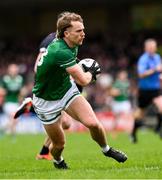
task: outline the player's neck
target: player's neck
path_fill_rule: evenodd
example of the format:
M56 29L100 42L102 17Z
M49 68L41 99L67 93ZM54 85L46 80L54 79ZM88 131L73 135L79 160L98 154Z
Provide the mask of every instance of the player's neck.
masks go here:
M70 41L66 38L63 38L63 39L69 47L70 48L74 48L76 45Z

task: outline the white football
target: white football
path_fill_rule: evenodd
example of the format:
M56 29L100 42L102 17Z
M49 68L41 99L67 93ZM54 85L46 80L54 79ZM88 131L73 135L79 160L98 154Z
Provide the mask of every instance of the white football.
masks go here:
M78 64L82 67L83 71L84 69L82 65L83 65L83 64L87 66L87 67L91 67L94 61L96 62L95 66L99 66L100 67L97 61L96 61L93 59L89 58L85 58L85 59L80 60ZM100 72L100 68L98 69ZM98 75L97 74L97 76L98 76Z

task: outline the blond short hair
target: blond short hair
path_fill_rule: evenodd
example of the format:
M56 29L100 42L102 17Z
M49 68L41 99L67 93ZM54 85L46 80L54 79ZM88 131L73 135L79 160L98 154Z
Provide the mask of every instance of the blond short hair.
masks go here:
M83 23L83 20L81 16L80 15L73 12L69 12L65 11L58 15L57 25L57 29L56 36L58 38L63 38L64 36L64 32L65 32L67 28L72 26L71 23L73 21L78 21L82 23Z

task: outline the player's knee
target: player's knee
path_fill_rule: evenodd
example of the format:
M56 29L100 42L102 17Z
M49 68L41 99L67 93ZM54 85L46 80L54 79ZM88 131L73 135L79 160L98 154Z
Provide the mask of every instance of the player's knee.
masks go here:
M69 129L71 124L70 123L69 121L63 121L62 124L63 129Z
M95 121L96 122L91 121L93 122L88 123L88 128L91 129L100 129L100 123Z
M135 119L142 119L143 118L143 114L144 114L142 110L138 109L134 112L134 114L133 115Z

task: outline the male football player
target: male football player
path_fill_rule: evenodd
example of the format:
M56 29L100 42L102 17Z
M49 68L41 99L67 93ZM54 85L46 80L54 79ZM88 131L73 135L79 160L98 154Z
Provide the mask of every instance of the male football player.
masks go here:
M74 119L80 122L89 129L92 139L100 146L103 153L106 157L111 157L119 162L124 162L127 160L127 156L123 153L114 149L108 145L104 129L102 125L97 118L95 114L87 100L81 95L75 83L70 80L70 75L76 83L82 86L86 86L92 82L96 79L96 75L100 72L100 67L94 64L90 67L84 66L85 72L76 62L78 50L78 46L81 45L85 36L84 29L83 20L79 14L68 12L65 14L57 20L57 40L52 42L48 47L41 57L37 64L37 69L35 78L35 84L33 90L33 106L36 113L38 117L42 123L46 131L52 142L52 146L50 151L54 159L54 164L55 168L62 169L67 169L68 167L62 155L65 143L65 135L62 127L61 114L63 110Z

